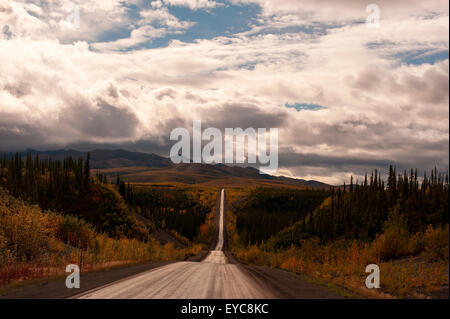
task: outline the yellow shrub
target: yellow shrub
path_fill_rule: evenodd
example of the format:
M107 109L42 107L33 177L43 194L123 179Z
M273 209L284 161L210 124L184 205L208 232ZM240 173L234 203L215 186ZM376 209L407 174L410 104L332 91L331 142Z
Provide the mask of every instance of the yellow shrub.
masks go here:
M424 251L425 245L424 238L424 234L421 232L417 232L417 233L411 236L410 236L408 244L408 252L413 255L419 254L420 253Z
M429 225L424 235L424 253L429 261L435 261L442 260L448 263L449 257L449 226L448 224L443 228L438 228L434 229L432 225Z
M384 226L384 233L376 237L372 244L372 255L375 260L387 260L398 257L402 257L408 253L408 246L409 234L406 223L402 215L398 213L395 209L390 215Z

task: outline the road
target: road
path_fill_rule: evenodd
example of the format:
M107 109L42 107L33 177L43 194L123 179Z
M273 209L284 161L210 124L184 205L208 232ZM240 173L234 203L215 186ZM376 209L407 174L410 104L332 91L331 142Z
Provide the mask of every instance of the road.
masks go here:
M219 233L216 247L208 255L202 262L177 262L138 274L89 291L75 297L86 299L264 299L297 297L298 289L305 289L304 298L311 298L319 297L326 298L333 298L338 296L328 292L322 288L301 281L294 287L295 293L291 294L283 293L279 287L291 285L295 282L294 277L284 278L284 282L278 284L270 284L273 280L258 270L251 271L250 267L234 263L229 263L224 251L224 206L225 191L221 189L220 200Z

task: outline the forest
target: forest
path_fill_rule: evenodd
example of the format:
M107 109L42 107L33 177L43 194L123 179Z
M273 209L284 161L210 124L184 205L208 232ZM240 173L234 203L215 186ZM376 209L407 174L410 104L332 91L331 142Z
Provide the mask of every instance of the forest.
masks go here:
M121 180L119 176L113 181L100 174L91 174L89 152L85 158L75 159L68 157L61 161L27 154L23 157L17 153L12 155L3 155L0 160L0 284L6 284L17 281L48 276L63 273L65 265L73 262L79 264L83 270L95 269L114 264L134 263L152 260L182 260L200 251L207 245L211 235L211 216L216 204L217 192L213 190L187 189L173 186L168 189L154 189L144 186L136 187ZM180 241L181 247L174 248L172 243L161 245L152 234L160 227Z
M148 186L126 184L118 177L116 181L118 185L119 192L131 207L135 208L141 215L151 220L153 224L162 229L171 230L193 242L199 234L200 228L205 222L207 215L215 205L215 199L217 195L218 191L205 191L199 188L171 187L146 187Z
M24 159L17 153L9 158L5 154L2 158L0 168L0 186L4 187L12 196L20 198L30 203L39 205L43 210L53 210L68 215L77 216L91 224L100 232L106 233L110 236L118 238L123 237L146 240L151 229L137 220L113 185L91 178L89 154L86 159L80 158L76 160L68 157L61 161L48 158L41 159L28 153Z
M302 239L314 237L320 238L321 242L328 242L340 239L355 239L367 242L373 240L379 234L383 232L383 227L389 217L401 219L409 235L425 231L428 226L439 227L445 226L449 221L448 209L449 197L449 185L448 174L440 174L434 168L428 178L426 172L420 183L418 177L417 170L411 170L409 175L405 171L398 176L395 169L391 165L386 185L376 170L369 177L366 175L363 182L354 184L352 178L350 184L334 190L324 205L294 226L278 234L270 242L274 249L285 248L300 243Z
M285 228L293 224L299 220L303 220L313 212L324 200L330 193L324 190L290 190L263 188L256 188L250 192L247 199L239 209L240 212L237 217L236 226L241 238L245 244L255 244L265 241Z
M230 208L227 213L227 228L232 252L241 261L245 263L288 269L311 280L322 282L367 296L372 296L364 287L365 267L374 263L380 266L383 279L379 297L388 295L417 298L448 295L449 235L449 173L440 173L435 169L419 178L417 170L404 171L398 175L395 167L391 166L386 180L375 170L359 182L351 178L350 183L324 191L305 191L254 189L246 192L234 190L229 192Z
M91 176L90 161L88 152L86 159L81 158L74 160L70 156L61 161L49 158L41 159L37 156L32 157L29 153L23 160L18 153L8 158L5 154L2 158L0 166L0 185L9 191L11 195L39 205L43 209L54 210L69 215L77 216L95 226L97 230L118 238L122 236L145 240L155 227L174 231L192 242L198 234L200 226L205 222L206 215L216 203L209 201L200 201L198 192L179 187L157 188L142 186L137 187L122 180L119 175L113 180L109 180L106 175L98 174ZM137 213L147 218L151 222L143 223L136 219L133 212Z

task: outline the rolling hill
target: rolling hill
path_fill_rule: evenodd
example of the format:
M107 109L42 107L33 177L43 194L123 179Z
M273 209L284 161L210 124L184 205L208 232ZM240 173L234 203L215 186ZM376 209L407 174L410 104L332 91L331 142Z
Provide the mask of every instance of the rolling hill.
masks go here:
M104 169L122 167L134 167L138 166L143 167L150 167L155 168L168 167L173 165L170 159L153 154L142 153L138 152L132 152L124 150L94 150L90 152L91 167L94 169ZM22 152L22 156L24 156L28 153L35 154L39 154L40 157L47 157L59 160L61 160L69 156L76 159L80 157L85 157L88 152L82 152L70 149L66 150L38 151L30 149Z
M258 169L252 167L230 166L219 164L214 165L190 163L173 164L170 159L155 154L151 154L121 150L94 150L90 152L91 163L91 167L94 173L99 172L107 175L112 178L119 174L123 180L128 182L145 183L170 183L197 184L216 186L256 186L279 187L300 187L327 188L331 186L317 181L310 181L285 177L278 177L260 173ZM75 158L85 157L87 153L68 149L70 150L37 151L35 150L28 150L21 153L24 157L26 153L37 154L41 157L47 157L60 160L68 156Z

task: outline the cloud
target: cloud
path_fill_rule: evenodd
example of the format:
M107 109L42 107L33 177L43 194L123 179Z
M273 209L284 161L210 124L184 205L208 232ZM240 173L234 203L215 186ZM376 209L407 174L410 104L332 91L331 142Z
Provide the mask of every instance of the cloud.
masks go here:
M139 14L141 19L138 22L139 25L143 25L155 23L155 22L172 29L187 29L195 23L185 21L181 21L176 17L174 15L170 14L168 8L164 8L152 9L145 9L140 11Z
M358 0L345 0L337 2L332 0L230 0L230 2L237 4L245 4L252 3L259 4L262 8L262 12L264 16L280 15L284 14L302 17L305 19L325 22L328 21L343 21L360 20L365 21L367 15L366 8L370 2ZM400 0L396 1L380 0L375 3L380 9L381 17L386 19L397 18L404 18L411 15L429 15L443 12L448 13L448 2L444 0L431 0L426 2L418 0Z
M130 50L135 48L140 45L152 43L153 39L161 38L173 34L181 34L194 25L195 23L187 21L181 21L175 16L170 13L167 7L161 7L152 3L152 7L156 7L153 9L144 9L139 11L139 19L137 22L138 27L131 31L129 37L121 38L111 41L94 43L90 46L95 50L110 51Z
M131 31L129 37L122 38L107 42L99 42L91 44L91 47L96 50L107 51L111 51L130 50L139 46L139 45L152 43L153 39L162 38L170 34L177 34L184 33L185 30L191 27L195 23L186 21L181 21L176 17L169 13L168 8L159 8L155 9L145 9L140 11L139 14L140 18L137 23L139 27ZM157 26L152 26L157 23Z
M18 0L13 1L5 0L0 0L0 25L8 25L10 31L13 35L34 40L55 39L68 43L75 40L93 41L106 32L113 30L118 30L128 25L130 21L127 15L128 9L122 5L122 0L107 0L94 2L78 0L79 1L66 0L56 1L44 0L40 1Z
M144 26L139 28L132 31L131 32L129 37L125 38L118 39L113 41L93 43L91 46L93 49L103 51L112 51L129 50L134 48L139 45L147 43L151 43L153 39L161 38L167 35L168 31L162 28L158 29L151 26Z
M167 155L170 147L168 139L171 130L177 127L191 127L193 119L201 119L205 127L279 128L281 173L339 183L353 174L360 176L366 171L393 163L401 167L429 168L435 165L443 169L448 168L449 114L449 65L448 58L413 65L405 59L405 53L426 50L448 52L448 8L440 2L433 1L402 6L381 2L383 22L380 29L369 29L362 23L355 22L366 15L364 5L343 1L341 10L334 2L288 1L258 1L263 8L259 26L254 26L251 32L190 41L172 40L167 46L148 49L146 43L179 32L188 32L193 23L172 14L169 6L178 4L160 1L139 10L133 18L120 1L97 2L93 10L85 1L78 1L82 13L79 30L64 30L64 2L43 1L25 2L0 0L0 69L0 150L10 150L31 147L51 148L71 146L89 147L102 146L118 146ZM323 109L298 111L285 106L306 104L327 106ZM116 36L104 37L104 32L113 32ZM338 10L333 19L333 9Z

